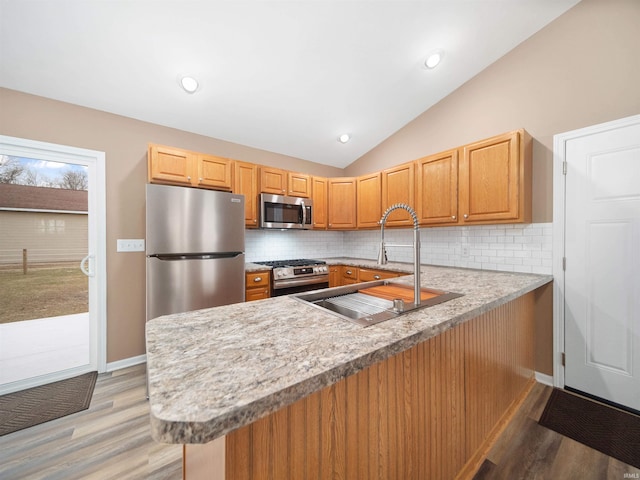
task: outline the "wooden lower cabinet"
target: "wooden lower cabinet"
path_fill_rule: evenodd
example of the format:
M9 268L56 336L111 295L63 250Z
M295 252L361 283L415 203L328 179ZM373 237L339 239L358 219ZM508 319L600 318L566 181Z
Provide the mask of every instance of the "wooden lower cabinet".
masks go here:
M211 458L219 454L219 440L210 443L211 453L207 469L185 468L185 478L223 478L237 480L286 479L435 479L472 478L492 443L533 384L534 346L534 291L382 361L225 436L225 460L211 468ZM198 456L204 446L186 445L185 460L189 458L191 447Z
M363 268L359 268L358 276L359 282L365 282L393 278L394 278L400 275L396 273L388 271Z
M359 267L345 266L341 266L341 285L348 285L352 284L359 283L358 276Z
M336 275L337 276L335 285L331 285L331 277L330 280L330 286L342 286L378 280L398 277L407 274L393 272L385 270L372 269L344 265L335 268L337 269Z
M341 267L337 265L333 265L329 266L329 287L333 287L340 286L341 284Z
M270 273L269 269L264 271L251 272L245 274L245 284L246 286L245 301L250 301L270 298Z

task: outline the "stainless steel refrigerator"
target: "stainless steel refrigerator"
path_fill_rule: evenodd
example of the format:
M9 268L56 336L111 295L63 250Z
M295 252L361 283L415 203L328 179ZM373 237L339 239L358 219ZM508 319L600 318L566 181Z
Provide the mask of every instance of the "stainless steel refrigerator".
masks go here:
M230 193L191 188L146 184L146 304L147 320L163 315L235 303L244 301L245 278L244 231L244 196Z

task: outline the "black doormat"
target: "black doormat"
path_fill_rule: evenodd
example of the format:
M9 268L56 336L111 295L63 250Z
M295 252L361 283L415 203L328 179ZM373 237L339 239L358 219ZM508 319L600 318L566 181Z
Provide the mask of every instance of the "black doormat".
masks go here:
M78 412L88 408L92 397L97 377L97 372L90 372L79 376L13 393L0 396L0 436Z
M640 417L584 398L558 389L554 388L539 422L539 424L630 465L640 468Z

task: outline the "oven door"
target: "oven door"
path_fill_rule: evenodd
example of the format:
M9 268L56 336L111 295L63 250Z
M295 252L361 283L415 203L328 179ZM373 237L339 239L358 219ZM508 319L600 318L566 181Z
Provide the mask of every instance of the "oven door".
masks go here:
M318 275L318 276L295 279L279 280L272 285L272 296L281 296L321 289L329 287L329 275Z

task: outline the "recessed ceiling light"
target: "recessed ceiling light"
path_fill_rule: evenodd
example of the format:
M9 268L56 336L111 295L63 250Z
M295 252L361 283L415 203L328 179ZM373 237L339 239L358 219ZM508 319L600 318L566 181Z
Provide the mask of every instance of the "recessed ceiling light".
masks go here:
M347 143L350 139L350 135L345 133L346 134L343 134L338 137L338 141L344 144L345 143Z
M444 53L442 50L438 50L431 52L427 57L424 63L426 67L426 68L431 69L435 68L441 61L443 57Z
M197 91L199 85L196 79L192 77L188 76L185 76L181 78L180 83L182 87L186 92L191 94Z

